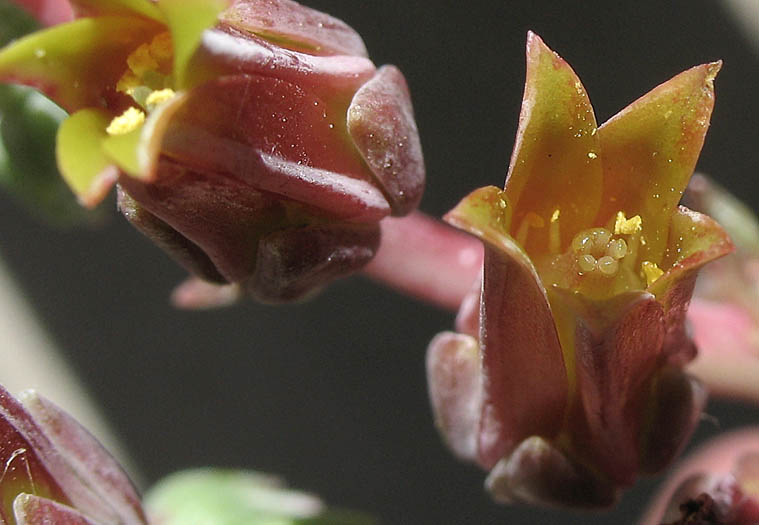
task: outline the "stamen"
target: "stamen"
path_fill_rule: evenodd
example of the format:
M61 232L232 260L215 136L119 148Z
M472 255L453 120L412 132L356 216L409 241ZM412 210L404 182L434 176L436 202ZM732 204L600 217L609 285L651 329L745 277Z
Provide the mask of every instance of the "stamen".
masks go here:
M150 55L158 61L168 61L172 59L173 55L173 47L170 33L164 32L154 37L149 46Z
M554 254L558 254L560 249L560 231L559 226L560 210L556 209L553 213L550 220L549 233L549 249L550 253Z
M116 88L117 92L125 93L130 95L132 90L140 85L140 80L131 70L127 70L122 76L117 83Z
M106 129L106 132L110 135L121 135L126 134L140 127L143 123L145 119L145 114L136 108L130 107L123 113L121 115L114 118Z
M544 220L539 216L533 212L528 212L522 221L518 229L516 238L517 242L520 246L525 247L529 228L542 228L545 224Z
M616 259L607 255L602 257L598 261L598 268L601 273L606 276L612 276L616 274L619 268L619 264Z
M620 211L617 214L614 229L614 235L625 234L629 235L642 231L642 219L639 214L629 219L626 218L624 212Z
M149 110L153 110L153 107L161 104L169 100L175 96L175 92L171 89L161 89L163 90L154 91L147 96L145 103Z
M649 261L644 261L641 265L641 270L647 282L647 286L651 286L655 282L662 276L664 272L659 268L657 264Z
M138 77L142 77L146 72L157 70L159 66L158 62L151 56L149 44L142 44L127 57L127 64L130 70Z

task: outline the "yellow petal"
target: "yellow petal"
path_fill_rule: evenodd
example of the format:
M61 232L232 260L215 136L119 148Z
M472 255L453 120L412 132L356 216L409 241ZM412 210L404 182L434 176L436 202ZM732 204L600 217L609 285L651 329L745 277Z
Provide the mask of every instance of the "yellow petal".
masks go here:
M95 19L87 18L41 31L18 40L0 51L0 80L28 85L39 89L70 113L86 107L101 107L104 100L111 103L114 98L124 96L113 92L113 88L123 75L127 57L134 48L161 30L161 26L144 18L108 16Z
M537 35L529 33L527 44L527 74L517 139L505 188L514 208L512 236L529 212L535 214L548 223L557 209L560 214L561 247L565 247L579 230L592 226L600 202L602 173L595 117L586 92L579 79L567 63L547 47ZM529 254L544 253L548 250L548 228L530 230L525 247Z
M604 173L602 202L598 220L607 221L621 210L629 216L641 215L643 223L643 233L647 242L641 257L659 264L667 245L670 217L680 199L695 166L708 127L714 100L713 80L719 70L721 62L698 66L684 72L656 88L623 110L599 128Z

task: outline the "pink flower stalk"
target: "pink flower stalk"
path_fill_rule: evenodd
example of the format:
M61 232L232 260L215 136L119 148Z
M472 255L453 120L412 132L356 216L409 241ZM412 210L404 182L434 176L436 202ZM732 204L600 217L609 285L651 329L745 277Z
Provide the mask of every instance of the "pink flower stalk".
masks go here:
M44 25L52 25L67 22L73 19L73 13L70 4L65 0L15 0L15 2L31 14Z
M0 385L0 462L4 467L0 480L0 523L23 525L46 525L51 524L92 525L99 523L134 525L146 525L147 521L135 488L119 465L88 432L70 416L46 399L31 391L23 393L19 403Z
M408 91L403 75L393 66L374 67L358 34L341 21L288 0L118 0L105 2L71 0L77 20L24 37L0 52L0 80L34 85L72 114L60 127L57 143L58 169L84 205L93 206L117 183L119 208L129 221L200 279L222 285L233 284L264 302L299 299L334 279L362 268L374 255L380 242L380 219L408 214L419 203L424 185L424 164Z
M724 525L754 525L759 522L759 428L749 428L722 435L703 446L687 458L682 463L669 477L659 495L641 521L641 525L716 523Z
M568 65L531 32L527 45L527 79L516 143L504 191L492 186L476 190L445 217L448 222L480 238L485 243L484 272L481 289L462 305L457 322L458 333L446 332L434 338L427 352L429 388L436 421L447 443L457 455L490 471L486 486L496 500L581 506L612 505L620 489L632 484L640 472L657 472L678 452L696 423L706 395L698 383L681 369L696 352L685 330L685 316L699 267L733 250L729 238L713 219L677 205L698 159L713 107L713 81L721 64L698 65L661 85L598 127L584 87Z

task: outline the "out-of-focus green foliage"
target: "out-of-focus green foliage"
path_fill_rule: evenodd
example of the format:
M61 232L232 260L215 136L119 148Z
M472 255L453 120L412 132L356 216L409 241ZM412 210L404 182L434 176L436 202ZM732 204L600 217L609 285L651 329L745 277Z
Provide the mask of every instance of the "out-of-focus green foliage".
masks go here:
M62 180L56 167L55 150L55 138L58 127L66 115L64 111L38 92L30 88L16 86L0 85L0 182L36 216L41 219L58 226L68 226L92 219L99 214L85 210L80 206L71 191ZM0 0L0 46L37 29L38 25L32 17L6 0Z
M376 520L364 514L350 511L328 509L318 497L288 488L276 477L249 471L214 469L185 470L165 478L149 491L145 498L144 503L152 522L162 525L190 525L199 523L233 525L377 525Z

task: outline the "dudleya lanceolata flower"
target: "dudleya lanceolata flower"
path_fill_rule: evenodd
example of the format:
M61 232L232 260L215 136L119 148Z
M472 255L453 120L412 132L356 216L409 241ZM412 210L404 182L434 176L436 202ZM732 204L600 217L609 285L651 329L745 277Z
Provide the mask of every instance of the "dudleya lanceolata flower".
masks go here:
M638 473L657 471L673 457L696 423L705 395L696 381L683 374L680 367L692 358L695 350L685 331L685 314L699 266L732 250L730 239L713 220L678 205L701 149L713 106L713 80L721 64L715 63L694 67L658 87L598 127L586 91L571 68L532 33L527 42L527 79L516 143L504 191L492 186L474 191L446 216L447 221L483 239L485 246L484 273L479 308L463 305L458 320L459 333L440 333L428 350L429 387L437 422L450 447L460 456L491 471L486 486L497 500L589 506L610 505L621 487L630 485Z
M144 525L148 522L134 486L119 465L95 439L69 415L49 401L32 391L25 392L18 401L0 385L0 462L3 468L0 474L0 524L35 525L58 524L85 525L103 524Z
M424 185L424 167L408 91L402 74L393 66L374 67L358 34L343 22L289 0L71 0L77 20L24 37L0 52L0 80L36 86L70 113L58 133L57 156L61 173L84 205L95 205L115 182L119 183L119 209L134 225L200 277L211 282L240 284L257 298L276 301L296 298L336 277L358 269L372 258L379 242L379 220L388 215L404 215L416 207Z

